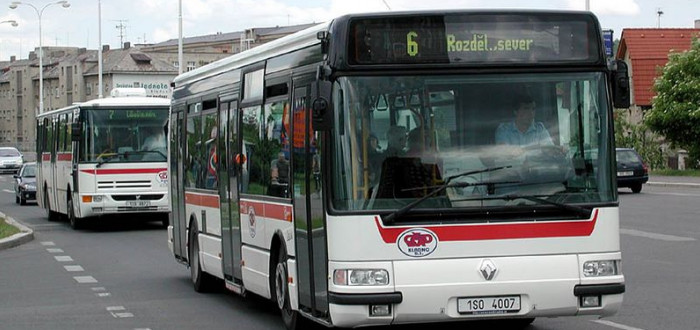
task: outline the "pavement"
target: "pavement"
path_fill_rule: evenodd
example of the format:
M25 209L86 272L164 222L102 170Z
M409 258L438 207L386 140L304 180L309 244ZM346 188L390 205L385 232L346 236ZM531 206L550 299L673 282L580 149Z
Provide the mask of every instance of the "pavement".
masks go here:
M8 249L14 247L21 245L34 239L34 235L33 230L25 226L19 222L12 218L0 212L0 217L3 217L7 223L16 227L20 230L20 232L8 237L0 239L0 250Z
M655 186L685 188L696 188L700 189L700 177L668 176L661 176L651 175L646 185ZM0 250L11 248L28 242L34 239L33 231L19 222L7 216L0 212L0 216L4 217L8 223L15 226L20 229L20 233L14 235L0 240Z

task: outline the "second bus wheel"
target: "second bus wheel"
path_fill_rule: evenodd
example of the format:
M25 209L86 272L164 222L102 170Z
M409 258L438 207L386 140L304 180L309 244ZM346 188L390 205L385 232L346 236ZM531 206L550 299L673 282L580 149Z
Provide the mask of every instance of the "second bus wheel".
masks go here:
M199 250L199 245L197 237L198 231L196 225L190 227L188 238L188 257L191 274L191 278L195 292L211 292L216 286L217 282L215 277L203 271L200 263Z
M83 219L81 218L76 217L74 208L74 204L72 199L73 198L69 197L67 203L67 216L70 224L72 228L76 230L82 228L83 224ZM70 196L70 191L69 194Z

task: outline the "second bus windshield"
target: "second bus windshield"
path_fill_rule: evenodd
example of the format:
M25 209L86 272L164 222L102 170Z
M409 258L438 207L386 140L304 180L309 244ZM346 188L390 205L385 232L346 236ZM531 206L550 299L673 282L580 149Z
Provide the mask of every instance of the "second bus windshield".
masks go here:
M603 73L576 73L572 74L544 74L388 77L341 77L335 85L334 94L336 118L333 163L333 204L336 209L350 211L381 209L388 210L400 208L432 192L443 184L449 183L449 187L420 203L416 208L469 208L500 207L512 205L537 205L537 201L516 198L522 196L552 199L560 203L608 202L615 198L611 183L609 149L605 80Z
M165 127L168 116L168 108L160 109L115 109L85 110L84 117L84 137L81 147L81 160L87 162L107 162L111 163L128 162L165 162L167 158L167 145Z

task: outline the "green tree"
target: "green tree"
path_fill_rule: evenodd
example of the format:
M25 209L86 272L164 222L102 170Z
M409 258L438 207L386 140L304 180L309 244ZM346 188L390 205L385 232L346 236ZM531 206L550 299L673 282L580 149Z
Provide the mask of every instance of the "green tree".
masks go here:
M691 43L691 48L687 51L670 55L669 60L662 72L661 76L655 80L654 89L658 95L652 100L652 109L645 115L645 123L653 130L664 136L675 147L679 147L688 150L691 161L690 166L697 168L700 157L700 40L694 38Z
M627 117L627 109L616 109L614 118L615 138L616 147L633 148L637 151L647 165L652 169L662 169L666 167L665 159L659 142L659 136L653 133L644 123L637 125L632 124Z

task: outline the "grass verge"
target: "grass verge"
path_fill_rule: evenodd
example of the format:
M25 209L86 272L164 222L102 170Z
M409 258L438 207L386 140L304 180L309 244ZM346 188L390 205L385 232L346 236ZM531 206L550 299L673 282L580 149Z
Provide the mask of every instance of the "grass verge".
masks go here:
M650 174L652 175L669 176L687 176L700 177L700 170L676 170L666 169L664 170L652 170Z
M0 217L0 239L8 237L20 232L15 226L10 225L6 222L5 218Z

